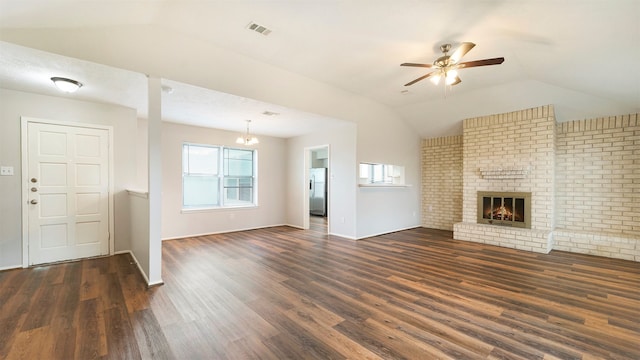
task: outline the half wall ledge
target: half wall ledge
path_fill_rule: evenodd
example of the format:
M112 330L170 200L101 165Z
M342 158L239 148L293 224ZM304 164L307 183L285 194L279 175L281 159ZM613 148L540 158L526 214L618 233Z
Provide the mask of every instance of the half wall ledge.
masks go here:
M584 232L565 229L556 229L554 232L554 250L585 254L640 262L640 237L628 234L594 233L592 232Z
M474 242L540 253L549 253L553 248L553 240L552 231L517 228L502 226L461 222L454 224L454 240L460 240Z

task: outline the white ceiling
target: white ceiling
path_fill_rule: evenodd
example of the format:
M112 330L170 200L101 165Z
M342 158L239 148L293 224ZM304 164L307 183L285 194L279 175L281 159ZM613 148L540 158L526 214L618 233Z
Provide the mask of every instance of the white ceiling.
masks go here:
M170 32L187 39L242 55L259 62L362 96L389 107L425 137L461 134L461 119L554 103L558 121L640 112L640 0L512 0L508 1L396 0L340 1L336 0L170 1L146 0L134 1L0 0L0 87L55 95L48 78L52 76L70 76L86 84L74 97L135 107L144 117L146 105L146 82L143 74L122 69L136 69L125 63L119 68L97 64L100 60L87 55L93 62L60 56L73 54L71 47L52 34L59 30L81 33L99 29L125 29L132 34L150 28L158 34ZM288 138L340 122L326 117L215 91L215 84L206 89L190 85L184 79L162 80L175 91L163 96L163 117L170 121L234 130L243 129L245 119L253 119L252 132ZM439 44L446 43L456 45L465 40L478 44L464 57L465 61L504 56L506 61L502 65L460 70L462 82L445 95L443 89L425 80L406 88L402 85L426 73L424 69L398 66L403 62L430 63L439 56ZM270 28L272 33L266 36L248 31L246 26L251 20ZM265 110L281 114L269 117L262 115ZM176 58L189 50L176 48ZM102 38L99 46L110 46ZM158 74L169 79L171 74Z

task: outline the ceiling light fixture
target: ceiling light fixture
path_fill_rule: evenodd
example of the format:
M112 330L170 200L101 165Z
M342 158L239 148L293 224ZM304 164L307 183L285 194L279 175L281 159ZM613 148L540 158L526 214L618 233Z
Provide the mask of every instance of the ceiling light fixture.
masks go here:
M75 80L70 79L61 77L52 77L51 80L59 90L60 90L67 93L72 93L78 90L79 88L83 86L83 84Z
M249 125L251 121L252 120L246 120L247 123L247 127L246 132L243 136L239 136L236 141L236 143L246 145L248 146L257 144L260 142L259 141L255 136L251 136L249 130Z

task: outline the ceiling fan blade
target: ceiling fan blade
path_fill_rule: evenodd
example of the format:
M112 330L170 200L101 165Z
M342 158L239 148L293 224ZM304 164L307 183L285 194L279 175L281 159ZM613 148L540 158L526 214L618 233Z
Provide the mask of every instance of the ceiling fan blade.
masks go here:
M429 77L438 73L440 72L436 71L433 71L435 72L431 72L412 81L404 85L405 86L409 86L413 84Z
M456 77L453 83L450 84L451 86L456 85L460 83L461 83L461 78L460 80L459 76L456 76Z
M475 44L470 42L463 42L455 51L450 57L450 61L454 64L460 61L460 59L474 47L475 47Z
M431 64L427 64L409 63L403 63L399 65L402 66L406 66L417 67L421 67L430 68L434 66Z
M504 61L504 57L498 57L500 58L495 58L465 62L458 64L458 68L466 68L482 66L493 65L502 64Z

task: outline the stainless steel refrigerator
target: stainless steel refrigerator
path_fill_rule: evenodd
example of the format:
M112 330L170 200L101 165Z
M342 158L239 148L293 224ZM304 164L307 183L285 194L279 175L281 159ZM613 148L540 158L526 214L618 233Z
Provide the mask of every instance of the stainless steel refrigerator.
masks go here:
M310 168L310 179L309 206L310 214L312 215L327 216L327 168Z

